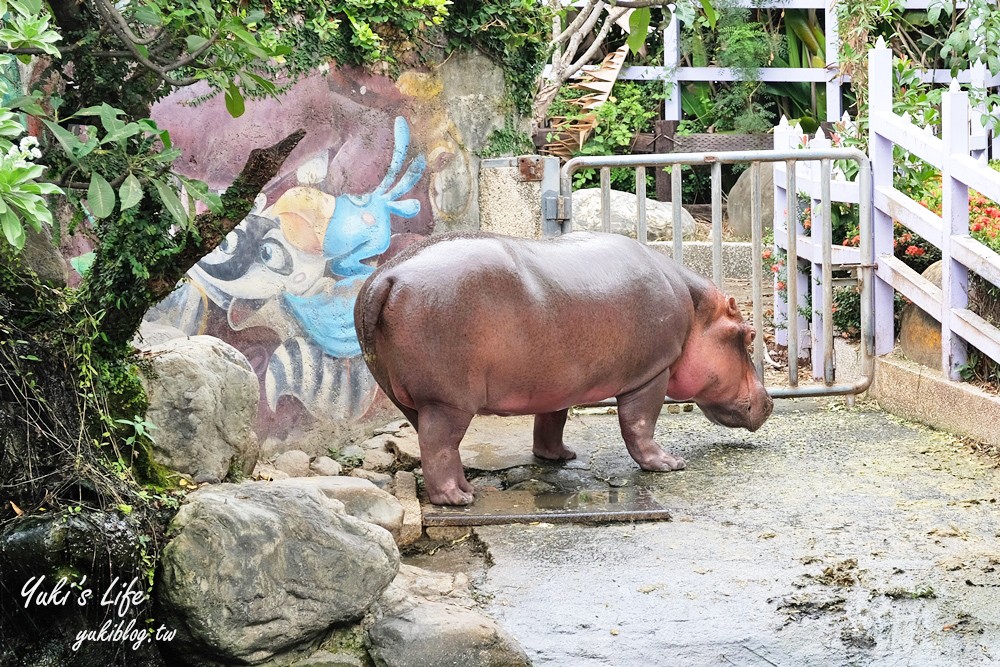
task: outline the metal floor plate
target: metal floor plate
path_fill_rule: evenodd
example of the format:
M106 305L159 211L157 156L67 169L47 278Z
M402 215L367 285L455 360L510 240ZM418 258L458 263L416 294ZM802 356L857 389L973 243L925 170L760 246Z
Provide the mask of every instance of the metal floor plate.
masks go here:
M524 490L477 489L475 501L471 506L449 507L430 504L421 491L423 526L477 526L540 522L555 523L600 523L646 521L671 521L671 512L655 499L649 489L638 487L628 487L593 490L583 490L571 493L534 493Z

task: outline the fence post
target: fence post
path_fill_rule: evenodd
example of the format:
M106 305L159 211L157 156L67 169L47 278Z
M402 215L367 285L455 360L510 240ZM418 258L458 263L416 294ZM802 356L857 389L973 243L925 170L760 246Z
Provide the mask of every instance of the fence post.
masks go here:
M869 51L869 78L868 82L869 96L869 148L872 171L873 190L893 187L893 144L879 133L881 122L879 114L892 112L893 79L891 51L880 36L875 47ZM874 301L875 355L882 355L891 352L894 347L894 292L892 286L874 274ZM873 206L872 237L875 261L881 256L893 254L893 221L887 213Z
M824 339L827 326L823 315L827 306L823 263L813 256L809 285L812 297L811 301L812 309L810 326L812 375L815 380L825 380L826 353L827 345ZM811 236L814 241L818 240L818 247L823 248L823 244L828 241L825 230L830 223L824 216L825 212L822 200L810 197ZM832 143L820 128L809 142L807 148L820 149L830 148ZM810 168L810 176L816 173L816 163L811 163ZM822 183L824 170L820 168L820 176L816 181Z
M680 22L676 14L672 11L670 22L664 30L663 38L664 44L664 66L666 70L666 75L664 79L665 92L664 109L664 120L671 121L680 121L682 117L681 91L677 76L676 70L679 66L681 61L680 42Z
M968 306L968 271L966 267L952 258L951 246L954 237L968 235L968 186L955 178L956 170L953 161L954 156L969 156L969 106L968 93L959 90L958 81L953 81L949 89L942 97L942 137L946 153L942 171L942 301L941 324L942 346L942 369L952 381L961 379L958 368L966 362L967 351L965 342L951 331L952 309L962 309Z
M832 78L826 82L826 121L831 122L837 122L840 118L842 110L841 79L838 57L839 51L839 27L836 2L828 2L824 11L824 21L826 36L826 69Z
M777 214L781 211L787 211L793 200L790 194L786 191L787 179L778 177L790 166L786 163L774 163L773 194L774 200L773 209L774 213L773 220L775 241L774 246L774 251L781 249L787 250L788 246L787 241L783 247L778 241L779 231L784 230L788 233L793 233L787 229L785 216ZM776 344L784 346L788 345L788 306L785 295L780 292L777 288L778 279L776 275L772 278L775 284L774 291L774 310L775 340ZM790 128L786 117L782 116L774 130L773 145L774 150L787 150L790 146ZM792 258L788 256L786 264L790 268ZM753 261L760 261L757 257ZM792 277L790 272L788 278Z

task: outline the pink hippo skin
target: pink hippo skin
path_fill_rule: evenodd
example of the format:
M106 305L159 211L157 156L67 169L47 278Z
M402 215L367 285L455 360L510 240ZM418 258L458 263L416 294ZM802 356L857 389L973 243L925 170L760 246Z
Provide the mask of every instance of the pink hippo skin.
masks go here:
M568 407L616 396L621 432L630 456L646 471L682 470L686 462L662 450L652 437L664 396L695 402L713 423L756 430L769 417L773 404L754 371L747 349L756 333L743 319L733 298L721 294L710 281L627 237L610 234L574 233L547 240L526 240L486 234L453 233L433 236L408 248L380 267L363 284L355 308L355 322L364 357L377 382L417 430L426 490L432 504L463 505L473 502L473 489L464 474L458 448L474 414L534 415L533 453L544 460L569 460L576 455L562 443Z

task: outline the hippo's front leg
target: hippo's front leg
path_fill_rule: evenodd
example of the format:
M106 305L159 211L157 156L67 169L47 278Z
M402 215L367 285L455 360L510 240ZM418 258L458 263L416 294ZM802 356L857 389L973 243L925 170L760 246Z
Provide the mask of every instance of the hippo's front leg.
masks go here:
M629 453L644 471L669 471L683 469L686 464L683 458L673 456L664 451L655 441L653 437L656 422L663 405L669 378L668 369L646 384L632 391L617 397L620 429Z
M533 434L533 452L536 457L547 460L570 460L576 458L576 453L564 446L563 439L563 432L567 417L568 409L564 409L556 412L539 414L535 415Z
M472 419L472 414L444 405L430 404L418 408L419 431L418 437L425 488L431 503L441 505L468 505L474 501L473 486L466 480L459 453L459 445Z

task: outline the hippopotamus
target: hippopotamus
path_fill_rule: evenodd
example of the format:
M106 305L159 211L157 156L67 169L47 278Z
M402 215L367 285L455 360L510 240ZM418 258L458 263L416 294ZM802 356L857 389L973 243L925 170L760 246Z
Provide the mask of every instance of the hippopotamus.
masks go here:
M539 240L460 232L435 235L411 245L380 266L362 285L355 306L355 325L365 361L382 390L417 430L425 488L431 504L464 505L474 501L473 488L465 477L459 453L460 443L474 415L534 415L533 454L540 459L562 461L576 457L562 440L569 407L615 397L621 433L629 454L644 471L671 471L685 468L684 460L663 450L652 437L665 397L696 403L708 419L717 424L756 431L771 414L772 402L755 371L748 350L756 331L744 321L734 298L725 296L707 279L634 240L617 234L575 233Z

